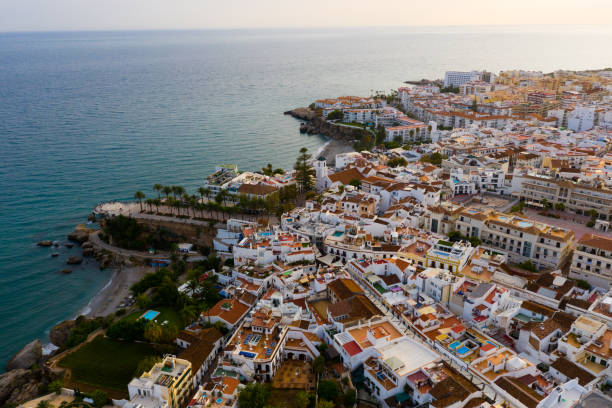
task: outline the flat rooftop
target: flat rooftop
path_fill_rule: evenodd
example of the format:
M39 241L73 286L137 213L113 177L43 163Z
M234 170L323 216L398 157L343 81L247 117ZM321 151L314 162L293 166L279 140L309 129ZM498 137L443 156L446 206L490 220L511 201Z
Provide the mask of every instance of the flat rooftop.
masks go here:
M382 358L389 366L394 367L394 371L401 376L408 374L422 367L430 364L438 360L440 356L432 350L409 338L404 337L393 342L378 349L382 356Z

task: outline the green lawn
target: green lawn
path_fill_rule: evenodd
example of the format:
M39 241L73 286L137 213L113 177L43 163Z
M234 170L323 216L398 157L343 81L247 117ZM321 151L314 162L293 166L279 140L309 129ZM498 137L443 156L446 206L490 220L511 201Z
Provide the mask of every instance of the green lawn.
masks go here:
M169 325L174 325L180 330L184 328L183 320L177 311L169 307L150 307L151 310L159 311L160 313L155 319L156 322L161 324L163 322L167 320ZM140 310L127 315L121 320L133 321L137 320L141 316L147 311L145 310Z
M127 385L132 378L138 363L147 356L158 354L151 345L140 343L129 343L112 340L101 335L60 361L59 366L72 369L71 381L87 384L96 387L112 389L127 393Z

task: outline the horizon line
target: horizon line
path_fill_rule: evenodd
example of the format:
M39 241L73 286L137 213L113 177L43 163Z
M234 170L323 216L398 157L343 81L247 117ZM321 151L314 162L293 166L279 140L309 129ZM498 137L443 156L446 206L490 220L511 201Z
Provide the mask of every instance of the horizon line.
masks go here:
M110 33L115 32L173 32L206 31L248 31L283 30L290 30L294 31L303 30L338 30L349 29L416 28L481 28L488 27L490 28L517 27L609 27L612 29L612 24L598 23L571 23L573 24L558 23L528 24L515 23L511 24L454 24L450 25L430 24L404 25L366 25L344 26L278 26L260 27L256 26L246 27L204 27L182 28L123 28L91 29L30 29L4 30L0 29L0 34L55 33L101 33L106 32Z

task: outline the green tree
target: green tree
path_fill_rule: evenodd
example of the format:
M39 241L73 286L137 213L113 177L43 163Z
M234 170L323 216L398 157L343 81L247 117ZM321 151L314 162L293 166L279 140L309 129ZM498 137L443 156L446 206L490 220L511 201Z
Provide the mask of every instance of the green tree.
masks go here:
M295 406L298 408L307 408L310 403L311 394L307 392L303 391L300 391L296 393L295 398Z
M472 101L471 109L473 112L477 112L478 111L478 107L476 98L474 96L474 99Z
M201 201L204 202L204 198L206 195L207 199L211 192L210 189L202 187L199 187L198 190L199 195L200 193Z
M554 205L555 210L562 211L564 211L566 207L564 203L560 202Z
M158 199L161 199L161 191L163 190L163 186L160 184L155 184L153 187L154 190L157 191L158 195Z
M358 179L353 179L348 183L351 185L357 188L359 188L361 185L361 181Z
M329 380L325 380L320 382L317 389L317 393L320 398L330 401L336 401L338 397L339 393L339 389L337 384L333 381Z
M56 380L55 380L50 383L49 384L48 388L50 392L55 392L58 396L61 392L61 390L63 386L63 381L62 379L58 379Z
M246 385L240 392L238 398L239 408L262 408L265 406L269 396L269 389L266 385L258 383L251 383Z
M307 148L304 147L300 149L300 153L295 164L294 168L296 171L296 181L298 188L301 193L305 193L312 190L314 186L313 179L315 174L314 170L311 165L310 161L312 157L308 152Z
M402 157L397 157L389 160L387 163L388 166L393 168L407 165L407 160Z
M326 400L327 399L321 399L318 401L317 408L333 408L336 406L334 402Z
M94 407L99 408L103 407L107 403L108 399L108 394L105 392L100 390L96 390L91 394L93 401L93 403Z
M334 110L327 115L327 119L330 120L342 120L344 117L344 115L342 111L340 110Z
M140 210L142 213L143 209L142 205L142 201L145 197L145 194L141 191L137 191L134 196L134 199L138 201L140 205Z
M164 186L162 189L163 192L166 197L167 200L172 192L172 187L170 186Z
M157 356L150 356L146 357L138 363L137 367L133 375L133 377L140 377L144 372L148 372L155 364L161 361L161 360L162 359Z
M36 408L50 408L52 407L51 403L47 400L41 400L36 406Z
M323 371L325 364L325 359L321 354L314 359L313 364L313 371L316 375L320 375Z
M349 388L344 394L342 398L343 405L347 408L353 407L356 401L357 393L356 395L356 390L352 388Z

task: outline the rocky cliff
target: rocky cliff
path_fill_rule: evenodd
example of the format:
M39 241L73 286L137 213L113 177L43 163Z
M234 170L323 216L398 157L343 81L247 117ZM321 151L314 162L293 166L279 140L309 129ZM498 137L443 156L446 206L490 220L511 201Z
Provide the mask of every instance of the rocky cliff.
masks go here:
M357 127L344 126L330 122L319 116L317 116L315 112L309 108L297 108L283 113L294 117L295 118L304 121L300 126L300 131L303 133L314 134L320 134L328 137L332 139L341 140L351 144L356 140L360 140L362 135L366 134L368 132Z

